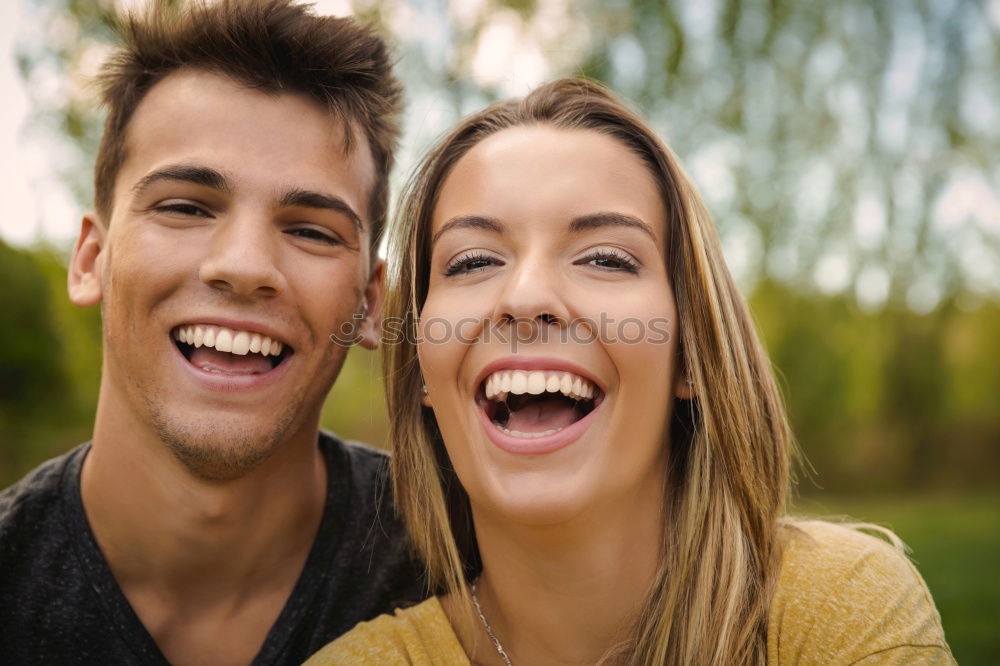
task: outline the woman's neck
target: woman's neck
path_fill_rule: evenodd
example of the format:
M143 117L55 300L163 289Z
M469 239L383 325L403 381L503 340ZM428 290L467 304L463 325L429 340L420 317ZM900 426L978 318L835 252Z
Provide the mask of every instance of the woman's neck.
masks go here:
M642 609L659 565L663 526L662 498L658 495L599 506L569 522L554 526L520 526L474 510L477 537L484 567L476 590L484 615L515 666L523 664L594 664L629 637L630 629ZM495 647L482 630L475 642L473 661L485 664L500 663Z

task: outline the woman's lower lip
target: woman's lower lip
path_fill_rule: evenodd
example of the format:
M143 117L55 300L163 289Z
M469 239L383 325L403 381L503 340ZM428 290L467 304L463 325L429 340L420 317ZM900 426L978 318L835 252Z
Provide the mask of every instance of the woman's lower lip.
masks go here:
M476 407L488 438L499 448L509 453L527 455L536 455L550 453L566 447L576 442L589 427L595 415L603 406L603 402L578 421L562 428L551 434L532 437L521 437L506 433L489 418L484 410L478 404Z

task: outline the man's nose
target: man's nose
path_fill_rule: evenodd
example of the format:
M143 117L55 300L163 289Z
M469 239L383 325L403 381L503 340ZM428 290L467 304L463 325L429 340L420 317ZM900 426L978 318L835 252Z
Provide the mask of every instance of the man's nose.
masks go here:
M227 217L218 224L212 236L209 247L199 270L199 278L210 286L244 296L273 295L283 290L286 282L278 264L276 236L278 232L269 217L258 213L241 212Z

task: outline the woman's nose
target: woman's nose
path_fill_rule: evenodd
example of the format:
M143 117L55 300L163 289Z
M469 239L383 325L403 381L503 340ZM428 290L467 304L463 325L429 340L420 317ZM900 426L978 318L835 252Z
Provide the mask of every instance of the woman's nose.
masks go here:
M552 261L543 261L539 258L528 257L520 262L507 272L507 277L494 309L492 319L494 323L513 325L521 339L536 332L539 328L568 321L569 317L564 297L565 282L555 269Z

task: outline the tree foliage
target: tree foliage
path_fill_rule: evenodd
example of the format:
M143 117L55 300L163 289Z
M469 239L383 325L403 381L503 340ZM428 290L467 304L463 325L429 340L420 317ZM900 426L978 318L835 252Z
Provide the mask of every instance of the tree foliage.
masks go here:
M320 3L317 7L350 5L356 15L376 23L397 49L409 106L397 186L430 143L460 117L498 98L524 93L542 79L579 74L603 80L637 106L676 151L699 185L715 217L731 268L746 290L783 384L796 433L822 487L893 487L988 482L997 468L1000 416L994 406L1000 393L1000 263L997 256L1000 239L1000 133L1000 14L995 3L972 0L819 3L784 0L610 0L481 0L468 2L363 0ZM100 368L98 311L77 311L64 302L64 273L51 249L28 253L4 248L2 262L8 282L25 285L7 306L19 324L4 327L3 439L37 430L39 403L66 420L61 447L87 436ZM82 206L90 206L92 162L102 120L86 82L109 51L115 6L111 0L40 0L27 9L39 26L21 39L20 63L38 113L38 123L61 142L61 172ZM325 424L381 444L386 419L373 357L354 351L324 413ZM0 466L19 471L36 457L6 446Z

